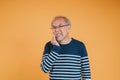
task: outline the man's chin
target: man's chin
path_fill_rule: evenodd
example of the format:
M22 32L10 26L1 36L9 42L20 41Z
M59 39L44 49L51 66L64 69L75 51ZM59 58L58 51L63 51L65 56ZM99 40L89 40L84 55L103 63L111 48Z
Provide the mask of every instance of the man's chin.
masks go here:
M61 39L57 38L57 41L60 42L64 39Z
M62 40L58 39L56 40L59 42Z

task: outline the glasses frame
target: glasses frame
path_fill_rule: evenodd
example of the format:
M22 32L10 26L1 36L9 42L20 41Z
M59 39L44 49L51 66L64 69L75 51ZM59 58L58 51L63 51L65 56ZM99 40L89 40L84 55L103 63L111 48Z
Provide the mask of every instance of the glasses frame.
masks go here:
M62 25L58 26L53 26L49 29L55 30L54 29L60 28L59 29L66 26L70 26L68 25Z

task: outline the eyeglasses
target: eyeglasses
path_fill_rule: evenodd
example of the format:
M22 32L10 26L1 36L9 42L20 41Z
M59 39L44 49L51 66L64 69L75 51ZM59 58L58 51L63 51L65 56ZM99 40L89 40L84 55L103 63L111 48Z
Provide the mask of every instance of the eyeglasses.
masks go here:
M64 27L69 25L61 25L59 26L52 26L51 29L53 29L53 30L58 28L59 29L63 28Z

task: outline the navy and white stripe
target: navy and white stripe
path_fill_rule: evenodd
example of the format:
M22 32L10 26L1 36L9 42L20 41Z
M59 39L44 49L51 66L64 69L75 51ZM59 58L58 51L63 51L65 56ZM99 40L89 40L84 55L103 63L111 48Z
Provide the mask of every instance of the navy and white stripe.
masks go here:
M83 57L81 57L81 66L82 78L86 79L90 78L90 68L89 61L87 56Z
M56 59L58 55L58 53L51 51L49 55L47 54L46 53L43 57L41 67L42 65L42 70L45 72L49 72L51 69L54 63L54 62Z
M49 72L50 74L50 80L81 80L81 79L85 80L89 80L91 79L90 68L89 61L85 47L83 43L78 41L74 39L73 38L70 44L69 42L69 45L53 46L50 42L45 46L45 50L43 55L41 67L44 72ZM74 46L75 48L71 47Z

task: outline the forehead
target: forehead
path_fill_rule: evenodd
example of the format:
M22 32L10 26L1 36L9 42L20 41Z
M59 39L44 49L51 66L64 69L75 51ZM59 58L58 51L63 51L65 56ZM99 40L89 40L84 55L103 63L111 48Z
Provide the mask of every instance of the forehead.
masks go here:
M62 18L56 18L58 19L53 20L52 25L65 25L66 23L64 19Z

